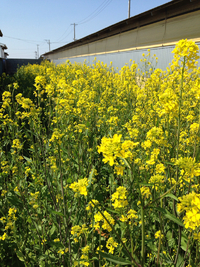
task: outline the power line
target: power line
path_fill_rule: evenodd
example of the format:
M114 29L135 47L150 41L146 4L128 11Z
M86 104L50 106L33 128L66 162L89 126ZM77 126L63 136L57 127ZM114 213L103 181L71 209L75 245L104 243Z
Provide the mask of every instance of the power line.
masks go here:
M84 19L77 23L80 24L78 25L83 24L91 20L101 13L112 1L113 0L105 0L95 11Z
M65 36L60 40L56 42L51 42L54 43L62 43L62 41L66 38L72 33L73 29L71 29L71 31ZM70 26L71 26L71 25L70 24Z
M61 36L62 37L58 38L57 42L58 40L58 42L62 40L59 39L63 39L62 38L65 34L70 28L71 25L69 25L69 26L66 30ZM66 38L65 36L64 38Z
M102 2L101 5L96 8L92 13L85 18L78 22L80 24L82 24L83 21L87 19L97 11L98 11L99 8L107 1L109 0L104 0L103 4Z
M77 23L79 24L83 24L87 22L96 16L101 12L109 5L112 0L104 0L102 4L101 2L101 5L96 8L90 15L83 19L79 22ZM65 36L64 36L65 34L69 29L72 24L71 24L56 42L51 42L54 43L61 43L64 39L70 35L73 30L72 30ZM96 11L96 15L95 13Z
M83 24L91 20L100 14L112 1L113 0L104 0L102 4L95 9L90 15L80 21L78 24ZM37 44L38 47L37 52L38 55L39 53L39 45L43 46L45 43L44 41L32 40L25 39L8 36L4 35L5 38L8 38L25 42L32 44ZM50 50L50 44L53 43L62 43L62 42L65 38L69 36L73 30L73 28L65 37L64 35L66 34L69 29L71 25L70 25L63 34L58 40L57 42L50 42L50 40L45 40L49 45L49 52ZM74 25L74 41L76 40L75 33L75 26L78 25L74 23L75 24L71 24ZM67 43L65 42L67 41L63 42L63 43ZM38 42L40 44L38 45ZM63 35L64 37L62 38Z
M79 26L81 24L83 24L91 20L101 13L112 1L113 0L104 0L102 4L97 8L88 16L79 22L78 21ZM41 43L39 44L42 45L44 44L44 42L36 40L31 40L19 38L9 36L5 35L3 36L6 38L8 38L25 42L33 44L37 43ZM57 42L51 42L54 43L60 43L67 37L71 34L72 30L65 36L62 39L62 37L69 29L71 25L70 25L63 34L58 40ZM51 40L47 40L50 48L50 44L49 41Z
M30 40L24 39L12 37L4 35L4 37L17 40L26 42L34 44L35 43L39 42L40 41Z

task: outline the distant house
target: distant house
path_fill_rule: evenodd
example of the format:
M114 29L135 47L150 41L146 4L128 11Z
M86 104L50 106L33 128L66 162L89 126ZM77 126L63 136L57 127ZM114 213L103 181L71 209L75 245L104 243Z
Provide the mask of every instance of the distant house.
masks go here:
M6 56L4 50L8 48L3 44L0 43L0 74L1 76L5 69L5 58ZM0 37L4 36L3 35L2 31L0 29Z
M6 58L10 55L4 51L8 48L7 47L4 43L3 45L0 41L0 77L4 71L6 74L13 75L17 70L17 68L23 66L21 65L26 65L30 63L31 64L39 64L42 62L42 58L38 59L30 59L12 58ZM3 35L0 29L0 37L4 36Z
M44 54L43 57L52 61L58 64L68 60L72 62L83 62L85 59L88 64L92 64L94 58L108 64L112 61L114 67L120 68L131 59L137 62L142 58L142 54L151 48L151 53L158 55L158 62L157 67L165 69L171 61L173 56L171 53L176 43L181 39L188 39L193 40L200 46L200 1L196 0L174 0L165 4L117 23L85 37L70 43Z
M9 54L4 51L7 49L8 49L6 45L5 44L1 44L0 42L0 50L1 54L0 52L0 58L7 58L8 55Z

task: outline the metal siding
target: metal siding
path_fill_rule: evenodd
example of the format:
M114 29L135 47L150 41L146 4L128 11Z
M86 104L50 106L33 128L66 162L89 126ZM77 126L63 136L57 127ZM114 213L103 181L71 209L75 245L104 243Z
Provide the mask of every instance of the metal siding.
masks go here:
M83 63L85 60L88 65L92 65L95 58L96 58L96 61L100 61L109 66L111 61L114 68L118 68L119 70L126 64L130 64L130 59L134 60L139 66L141 68L143 68L142 64L139 60L143 58L142 54L144 53L146 54L148 53L147 49L139 49L141 50L127 51L115 53L110 53L98 55L94 56L76 57L69 59L71 63L77 62L78 63ZM159 47L150 49L151 57L152 57L155 53L158 58L158 62L156 65L155 60L152 59L153 66L160 69L164 70L170 65L168 64L172 62L173 57L173 53L172 52L174 48L174 46L167 46L163 47ZM61 59L59 60L53 60L54 63L58 64L62 63L66 61L66 59ZM198 43L199 48L200 50L200 43ZM200 59L199 62L200 64Z

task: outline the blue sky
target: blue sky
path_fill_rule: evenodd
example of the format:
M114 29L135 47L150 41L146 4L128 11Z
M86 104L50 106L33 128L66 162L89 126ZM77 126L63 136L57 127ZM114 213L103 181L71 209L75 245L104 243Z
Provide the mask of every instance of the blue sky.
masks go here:
M9 58L35 58L35 52L39 50L39 55L49 51L49 46L48 42L50 39L50 46L51 50L57 48L73 41L74 33L73 23L79 24L76 27L76 39L79 39L125 19L128 17L128 0L6 0L1 2L0 28L4 36L0 38L0 43L7 44L5 45L9 48L5 51L9 54ZM171 1L169 0L131 0L131 17L163 4Z

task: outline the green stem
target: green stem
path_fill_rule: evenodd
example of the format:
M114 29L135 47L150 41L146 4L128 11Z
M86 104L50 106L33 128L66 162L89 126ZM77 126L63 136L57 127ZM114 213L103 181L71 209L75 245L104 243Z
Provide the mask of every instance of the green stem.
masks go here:
M181 226L179 226L179 233L178 242L178 246L175 260L174 261L174 266L176 266L179 254L179 252L181 244Z
M177 182L174 186L169 189L169 190L159 197L155 199L153 199L155 200L149 203L145 206L144 205L144 209L145 209L149 206L155 202L156 202L160 199L161 199L167 195L174 187L177 187L175 186L179 183Z
M160 254L161 244L162 238L162 234L160 234L159 239L158 251L157 260L157 266L159 266L159 260ZM162 233L162 229L161 228L163 224L162 222L162 218L160 214L160 233ZM161 207L162 209L162 199L160 199Z
M178 122L177 137L177 144L176 155L176 159L178 159L179 149L180 136L181 124L181 113L182 99L183 83L183 79L185 67L185 60L186 60L184 56L183 67L182 66L181 80L180 91L179 102L178 117ZM178 181L178 166L177 168L177 172L176 181Z
M132 233L130 233L131 237L131 253L133 258L133 251L134 253L133 246L133 240Z
M101 253L101 233L102 229L100 226L99 240L99 250ZM99 267L101 267L101 257L99 252Z
M68 242L69 256L70 260L70 264L72 264L71 255L71 245L69 229L67 222L66 215L67 215L66 212L66 206L68 210L68 206L66 201L65 203L64 187L63 186L63 178L61 162L61 157L60 146L58 146L59 156L59 163L60 173L61 189L62 196L63 202L64 219L65 229L66 235L67 233Z
M161 238L162 238L160 235L159 239L158 252L156 265L159 266L159 258L160 254L161 242Z
M141 203L141 213L142 229L142 248L141 252L142 262L142 267L144 266L145 260L145 254L144 256L145 252L145 229L144 214L144 210L143 203Z

